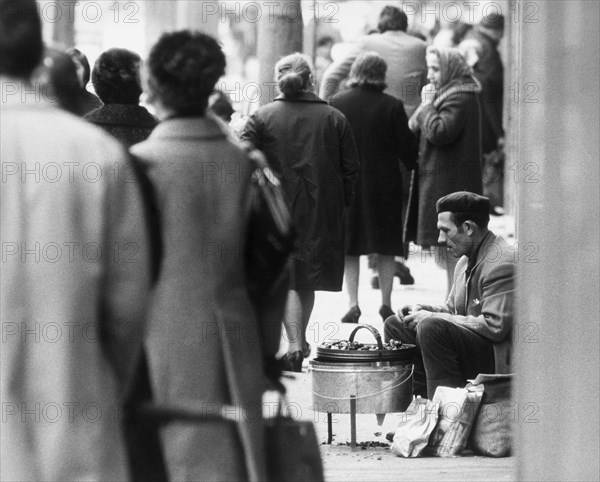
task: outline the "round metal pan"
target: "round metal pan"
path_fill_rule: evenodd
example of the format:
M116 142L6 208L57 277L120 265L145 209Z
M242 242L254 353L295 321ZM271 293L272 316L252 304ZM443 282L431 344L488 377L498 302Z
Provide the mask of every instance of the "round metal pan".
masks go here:
M416 353L416 346L408 344L403 344L400 348L392 350L383 348L381 337L377 329L370 325L364 324L354 329L350 335L349 341L353 343L356 332L361 329L366 329L373 334L377 343L375 344L363 344L371 349L367 350L345 350L317 347L317 356L316 360L321 362L346 363L362 363L383 362L406 361L412 361Z

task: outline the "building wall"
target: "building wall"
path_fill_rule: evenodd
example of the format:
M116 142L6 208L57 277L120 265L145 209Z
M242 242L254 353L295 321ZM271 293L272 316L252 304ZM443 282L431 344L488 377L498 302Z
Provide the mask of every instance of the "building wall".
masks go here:
M517 187L519 206L518 215L518 323L515 328L516 370L515 418L518 422L518 480L599 480L599 312L599 224L600 201L599 150L599 5L597 1L531 2L529 21L513 18L510 44L513 48L513 74L519 82L519 101L511 103L509 140L516 165L508 171Z

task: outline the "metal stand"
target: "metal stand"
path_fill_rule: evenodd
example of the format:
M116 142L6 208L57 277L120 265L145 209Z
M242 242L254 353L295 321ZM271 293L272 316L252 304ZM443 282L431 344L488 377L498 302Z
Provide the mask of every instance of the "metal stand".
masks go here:
M332 442L332 414L331 412L327 412L327 423L328 433L327 444L329 444L329 446Z
M350 411L351 433L351 448L354 449L356 448L356 396L351 394L350 399Z

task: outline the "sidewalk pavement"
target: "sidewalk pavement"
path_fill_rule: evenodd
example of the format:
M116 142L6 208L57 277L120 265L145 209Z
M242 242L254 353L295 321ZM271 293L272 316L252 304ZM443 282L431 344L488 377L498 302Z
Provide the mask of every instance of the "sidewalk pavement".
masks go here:
M455 458L428 458L406 459L395 457L386 445L385 434L395 429L398 418L398 414L389 414L379 430L374 414L357 414L357 442L359 446L353 451L349 445L350 437L350 415L333 414L333 443L327 446L327 415L312 410L312 386L308 360L304 360L303 373L294 374L295 378L284 380L288 391L288 400L292 416L314 422L321 447L327 481L376 481L421 480L425 481L474 480L487 480L510 481L515 480L514 469L515 462L514 457L495 459L471 455ZM413 248L407 263L415 280L415 284L411 286L400 285L399 280L395 277L392 295L392 309L397 310L405 304L424 302L436 304L445 302L446 292L446 277L444 271L437 267L432 255ZM337 339L347 339L356 325L340 324L340 319L348 309L348 300L345 293L317 292L315 306L307 331L307 340L312 346L311 359L316 355L316 347L325 341ZM372 274L367 268L367 257L361 257L361 269L359 289L359 303L363 314L358 322L372 325L383 335L383 321L378 313L381 302L379 291L371 288L370 281ZM502 235L510 245L514 240L514 219L508 216L492 217L489 228L496 234ZM360 330L355 337L359 342L374 343L372 335L366 330ZM382 431L382 436L376 436L375 431ZM373 446L367 447L368 442L377 442Z

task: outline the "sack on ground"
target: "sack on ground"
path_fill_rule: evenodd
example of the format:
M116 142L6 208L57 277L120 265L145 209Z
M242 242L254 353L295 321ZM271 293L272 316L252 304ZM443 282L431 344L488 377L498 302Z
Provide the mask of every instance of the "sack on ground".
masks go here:
M512 435L511 418L514 414L511 404L511 387L512 375L480 375L468 386L481 386L485 388L478 415L474 423L469 443L469 447L478 454L494 457L502 457L511 455Z
M440 386L436 390L432 401L439 405L439 418L438 423L430 438L427 453L434 456L449 457L460 455L466 446L471 431L472 425L476 418L482 396L483 386L473 386L469 388L453 388Z
M435 427L438 420L438 406L429 400L422 398L416 398L409 406L406 411L400 414L401 418L395 433L391 447L391 452L400 457L418 457L427 445L431 434Z

